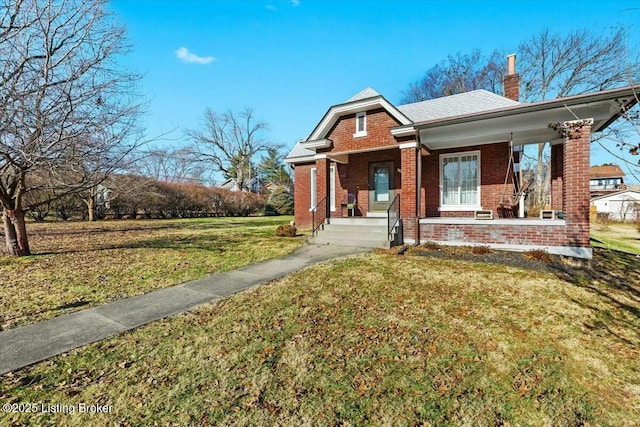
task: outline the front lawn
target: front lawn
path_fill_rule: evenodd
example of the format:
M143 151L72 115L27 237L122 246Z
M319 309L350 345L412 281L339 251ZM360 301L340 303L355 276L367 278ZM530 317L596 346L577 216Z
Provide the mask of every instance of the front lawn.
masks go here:
M28 228L33 257L11 258L0 254L0 329L53 317L62 314L189 281L212 273L231 270L253 263L289 254L303 243L303 238L276 238L273 233L278 225L288 223L293 217L216 218L165 220L29 223Z
M180 316L156 322L3 377L0 383L0 401L61 404L76 408L80 403L108 405L110 414L0 413L0 424L65 425L353 425L456 425L493 426L497 425L612 426L637 425L640 415L640 279L633 256L596 249L593 271L560 267L546 271L415 255L399 256L383 252L322 264Z
M631 223L611 223L604 226L598 223L591 223L591 230L592 246L632 253L637 255L640 254L640 231L638 231L635 224Z

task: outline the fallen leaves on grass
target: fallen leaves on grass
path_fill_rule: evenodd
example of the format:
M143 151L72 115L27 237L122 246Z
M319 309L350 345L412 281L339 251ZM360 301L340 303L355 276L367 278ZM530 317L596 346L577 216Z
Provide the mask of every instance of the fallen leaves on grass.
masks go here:
M167 287L220 271L226 271L271 258L283 256L291 252L302 244L302 239L277 239L272 235L277 225L289 221L289 217L268 217L262 218L215 218L184 220L109 221L92 223L80 222L28 223L33 256L25 258L11 258L0 255L0 275L4 279L0 291L0 327L6 329L24 323L47 319L54 316Z
M551 273L473 262L377 254L322 264L173 319L166 319L22 371L1 382L1 393L10 400L84 402L98 397L114 407L112 415L91 418L97 424L112 422L114 417L129 425L173 423L184 425L206 423L227 425L622 425L638 416L637 357L639 319L626 315L613 296L610 282L568 282ZM53 414L47 422L75 425L86 424L87 419ZM19 424L27 415L10 415L9 421ZM624 322L597 312L616 312ZM122 361L135 361L124 370L117 365ZM638 301L629 300L629 308L639 310ZM640 282L633 281L628 284L637 293ZM585 326L597 322L604 326L596 329ZM65 380L66 387L55 390Z

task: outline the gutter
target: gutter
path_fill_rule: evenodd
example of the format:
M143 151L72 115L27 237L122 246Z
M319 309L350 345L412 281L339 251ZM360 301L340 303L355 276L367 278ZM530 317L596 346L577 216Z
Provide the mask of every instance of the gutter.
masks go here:
M612 100L618 97L632 96L631 100L625 104L626 108L633 106L637 101L636 94L640 89L640 85L635 85L595 93L579 95L534 103L523 104L487 111L450 117L445 119L436 119L415 123L414 127L418 130L487 119L516 115L570 105L577 105L592 102ZM618 118L619 113L607 122L608 125L614 120Z

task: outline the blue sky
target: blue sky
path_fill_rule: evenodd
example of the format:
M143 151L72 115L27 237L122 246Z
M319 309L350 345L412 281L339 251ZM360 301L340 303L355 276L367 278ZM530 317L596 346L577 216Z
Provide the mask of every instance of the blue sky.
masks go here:
M133 50L123 61L127 67L144 75L140 89L149 102L146 125L149 138L172 131L162 145L184 144L183 129L199 127L206 107L219 111L253 108L258 119L270 125L269 138L287 148L308 135L330 106L344 101L369 85L394 103L398 103L408 85L421 78L425 71L451 54L469 52L476 47L487 53L497 49L507 54L514 52L520 41L547 28L554 31L568 31L585 27L605 31L616 26L625 26L631 42L640 40L640 1L438 1L238 0L234 1L176 0L111 0L110 6L127 31ZM612 161L601 148L593 148L592 164Z

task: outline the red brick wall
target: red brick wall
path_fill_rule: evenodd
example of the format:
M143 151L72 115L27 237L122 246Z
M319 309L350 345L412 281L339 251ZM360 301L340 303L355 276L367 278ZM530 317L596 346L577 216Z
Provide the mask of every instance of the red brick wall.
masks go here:
M544 225L497 225L491 221L479 222L475 224L420 224L421 241L460 242L471 244L499 244L541 246L565 246L567 242L564 233L564 227L560 226Z
M422 184L426 193L424 197L425 201L424 208L425 210L421 212L421 216L432 217L466 217L473 216L473 212L440 212L438 209L440 205L440 162L440 155L468 151L480 151L480 165L481 183L480 195L482 208L486 210L493 210L497 217L497 208L503 196L513 195L513 188L511 176L508 177L507 185L504 184L510 157L509 144L505 142L448 150L440 150L432 151L430 156L423 157Z
M568 243L572 246L581 247L590 247L589 224L589 203L590 199L589 182L590 149L591 129L591 121L581 120L565 123L564 129L567 134L564 145L563 168L564 175L563 182L564 211L567 224L566 230Z
M366 124L367 136L354 138L355 129L355 114L348 115L340 118L329 132L326 138L330 139L334 142L332 148L321 152L340 152L357 150L387 146L397 145L398 141L391 135L390 129L401 124L387 113L385 109L381 108L367 111Z
M504 95L505 97L515 101L519 101L519 74L506 75L503 82L504 86Z
M315 167L315 164L296 164L294 170L294 202L294 219L297 227L301 229L307 229L311 228L312 219L310 209L311 196L310 195L310 179L311 169Z

